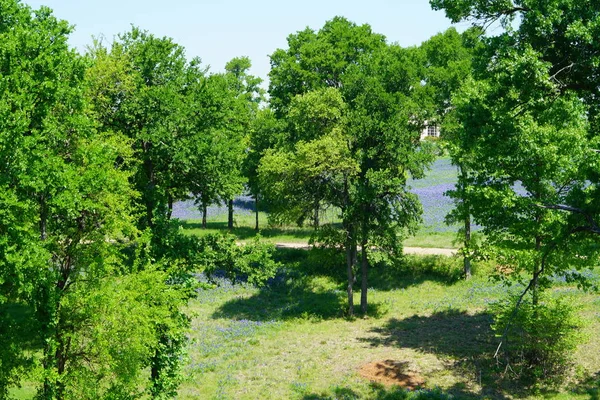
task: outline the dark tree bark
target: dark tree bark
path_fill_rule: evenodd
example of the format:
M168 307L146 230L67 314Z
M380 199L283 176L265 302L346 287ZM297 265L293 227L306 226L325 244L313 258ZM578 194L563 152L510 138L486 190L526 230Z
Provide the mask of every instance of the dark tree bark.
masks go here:
M203 202L202 205L202 228L204 228L204 230L207 226L207 206L206 202Z
M40 219L39 223L40 235L40 240L45 241L47 237L47 225L48 211L44 196L42 194L39 199L40 207Z
M155 205L154 202L154 193L155 185L154 168L152 160L148 154L146 154L144 162L144 169L146 176L147 182L147 186L145 195L146 213L146 218L148 227L152 228L154 226L153 221L153 213ZM143 149L145 153L148 153L151 143L147 142L143 142Z
M367 246L368 244L366 239L363 239L361 243L361 311L363 315L367 315L368 305L367 292L368 294L368 265Z
M234 212L233 207L233 199L229 199L231 200L228 200L228 229L231 230L233 229L233 224L234 226L233 220L233 216Z
M468 213L465 218L465 247L470 250L471 234L471 219ZM472 276L471 267L471 260L469 254L465 254L463 259L464 263L464 270L465 278L468 279Z
M347 242L346 247L346 251L347 273L348 283L347 287L348 307L348 316L354 316L353 290L354 277L353 268L354 264L353 249L351 244Z
M168 194L168 202L167 219L169 220L171 219L173 208L173 196L170 194Z
M255 197L255 231L259 232L259 219L258 200L258 194L256 194Z

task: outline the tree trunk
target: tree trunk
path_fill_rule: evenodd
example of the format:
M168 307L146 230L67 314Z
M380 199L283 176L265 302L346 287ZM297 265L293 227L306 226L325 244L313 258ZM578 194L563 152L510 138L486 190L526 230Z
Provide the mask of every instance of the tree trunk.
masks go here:
M345 222L343 223L346 233L346 240L345 247L346 252L347 274L348 282L347 286L348 308L348 315L353 317L354 313L353 290L353 285L355 281L354 270L353 270L355 263L356 245L352 226L349 223Z
M153 222L154 200L155 181L153 164L152 160L148 154L145 154L144 169L146 174L147 182L147 186L145 195L146 211L146 216L148 227L152 228L154 226ZM149 151L151 144L150 142L143 142L143 149L145 153Z
M361 311L366 317L367 313L368 305L367 292L368 284L367 280L368 276L368 265L367 246L368 244L366 239L363 239L361 243Z
M531 286L532 298L532 304L535 313L537 307L539 303L539 296L538 277L540 265L537 262L534 268L532 282ZM535 250L539 253L541 249L542 241L540 237L536 235L535 242Z
M353 257L353 250L351 244L347 243L346 246L347 275L348 279L347 291L348 303L348 316L354 316L353 291L354 275L353 270L353 266L354 262Z
M258 201L258 194L256 194L255 197L255 231L259 232L259 220Z
M47 224L48 212L46 203L43 195L39 197L40 205L40 222L39 220L40 237L41 241L45 241L47 237Z
M171 194L168 194L168 202L167 219L169 220L171 219L173 208L173 198Z
M202 205L202 228L206 229L207 225L207 206L206 202L203 202Z
M231 200L228 200L228 229L231 230L233 229L233 212L234 214L233 205L233 199L229 199Z
M319 211L320 205L318 201L315 206L314 213L314 228L315 230L319 228L320 222L319 215Z
M471 231L471 221L470 214L467 214L465 218L465 239L464 246L470 253ZM471 277L471 265L470 254L464 254L464 270L465 278L468 279Z

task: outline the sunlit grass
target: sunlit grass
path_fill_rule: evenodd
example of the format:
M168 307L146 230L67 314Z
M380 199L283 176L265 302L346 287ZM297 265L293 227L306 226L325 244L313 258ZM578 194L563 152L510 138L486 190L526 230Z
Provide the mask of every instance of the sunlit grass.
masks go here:
M369 318L348 319L344 312L346 298L342 271L327 269L320 274L303 269L305 253L294 252L279 256L296 261L288 264L288 272L267 289L227 285L201 293L190 305L190 310L197 315L193 322L190 362L186 370L187 379L179 393L179 398L274 399L327 399L344 398L359 399L406 398L390 396L394 389L373 385L357 373L365 363L390 359L404 362L425 379L427 388L439 387L459 399L502 399L514 396L521 398L591 399L595 377L566 392L529 393L510 383L501 385L496 380L499 372L491 357L498 342L490 328L491 317L486 311L487 304L504 296L507 289L502 284L488 282L489 266L479 266L477 275L468 282L460 279L460 263L456 260L440 257L410 257L407 267L371 271L369 299L371 305ZM583 315L588 320L589 340L581 346L575 357L583 378L600 372L600 344L596 339L600 333L599 295L573 291L574 298L583 303ZM565 283L559 290L571 290ZM356 292L355 303L361 300Z

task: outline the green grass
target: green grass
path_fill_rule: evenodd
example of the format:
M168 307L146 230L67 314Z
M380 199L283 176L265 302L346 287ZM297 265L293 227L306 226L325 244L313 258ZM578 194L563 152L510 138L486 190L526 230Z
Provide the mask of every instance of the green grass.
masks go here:
M347 319L344 312L346 296L343 280L343 270L325 266L321 270L307 261L310 255L298 250L278 250L278 257L287 261L288 273L267 289L224 284L216 289L202 292L190 305L190 311L195 314L190 345L190 361L186 369L187 378L179 393L179 398L232 399L360 399L364 398L381 399L406 398L395 389L374 385L358 374L359 368L366 363L390 359L402 362L425 379L427 388L439 387L459 399L553 398L558 399L598 399L597 383L600 378L600 320L599 316L600 297L596 294L585 294L563 284L556 290L571 293L574 299L584 304L582 314L589 323L587 328L589 341L581 345L576 356L581 382L577 385L554 391L527 392L515 385L498 382L499 370L491 357L498 343L490 328L491 316L485 311L488 303L505 295L506 287L488 281L489 266L476 266L477 274L469 283L461 280L458 260L440 257L409 257L407 266L371 271L369 318Z
M557 284L556 292L569 295L583 306L581 313L588 323L586 327L587 341L581 344L575 356L579 382L558 390L541 390L536 393L525 391L517 385L499 381L499 371L492 357L498 342L490 328L492 318L485 310L489 303L504 296L507 288L487 279L493 267L489 265L474 265L475 277L467 282L461 279L460 260L439 256L408 256L406 264L393 267L371 269L369 289L370 317L347 318L343 268L339 268L336 258L295 249L278 249L276 258L285 264L285 274L280 274L269 287L233 286L224 281L217 288L200 291L188 306L192 317L188 358L184 370L185 379L179 391L178 399L404 399L409 395L400 389L371 383L357 373L360 367L373 361L392 360L404 363L405 368L424 377L428 390L436 387L458 399L597 399L600 374L600 295L578 291L565 283ZM35 388L27 381L22 389L10 391L13 396L23 399L33 398ZM429 399L443 398L414 392L410 398ZM357 305L360 295L356 293L354 299Z
M314 232L314 228L306 226L300 227L295 225L271 226L268 223L268 215L263 212L259 212L259 232L262 238L273 243L307 243ZM456 239L456 233L452 232L437 232L432 230L420 229L416 234L405 239L404 245L410 247L439 248L457 248ZM183 229L186 234L201 236L218 232L227 232L227 214L222 214L207 220L207 228L202 228L201 224L201 220L184 220L180 222ZM253 239L258 234L255 230L255 217L253 213L252 215L236 215L234 219L235 223L231 233L235 235L241 243Z
M310 227L298 227L294 225L275 227L268 226L267 213L259 212L259 232L262 238L273 243L307 243L314 229ZM212 233L228 231L227 224L227 215L223 214L207 220L207 228L202 228L201 224L201 220L191 220L181 221L181 225L186 234L202 236ZM234 218L234 227L231 233L235 235L239 241L244 242L250 240L256 236L254 215L236 215Z

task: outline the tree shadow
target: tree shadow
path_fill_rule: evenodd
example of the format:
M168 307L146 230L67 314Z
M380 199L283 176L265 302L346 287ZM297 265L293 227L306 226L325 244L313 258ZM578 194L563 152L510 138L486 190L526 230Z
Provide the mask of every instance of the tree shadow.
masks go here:
M398 386L387 386L377 383L371 383L369 386L370 392L365 398L364 394L359 393L348 387L336 387L332 389L332 394L324 393L319 394L315 393L307 394L302 397L303 400L324 400L339 399L352 400L366 399L379 400L402 400L406 399L417 400L443 400L450 399L473 400L480 399L480 396L455 387L446 390L442 390L438 388L423 388L413 391L402 388Z
M435 313L429 316L414 316L404 319L390 319L385 326L372 329L373 336L360 339L374 347L383 346L392 346L415 349L419 351L449 358L448 367L456 371L463 376L470 377L475 382L479 382L482 387L482 393L477 396L486 396L496 399L507 399L505 393L509 391L514 394L515 387L505 387L498 382L498 371L493 359L493 355L498 343L491 328L492 316L486 313L471 314L456 310L450 310ZM464 398L468 392L460 383L447 392L460 394L460 398Z
M295 249L277 249L274 258L280 262L284 260L287 264L295 266L281 269L274 278L270 279L267 286L260 288L257 293L249 297L240 297L230 300L217 309L213 314L213 318L247 319L257 321L289 320L298 318L317 321L339 318L348 318L347 309L347 294L344 281L340 282L328 275L306 271L313 267L307 266L307 251ZM385 303L373 302L369 304L369 316L379 318L386 314L389 306Z
M235 298L225 303L213 313L212 318L222 318L245 319L257 321L287 320L297 318L321 320L326 319L339 318L345 315L345 302L344 293L337 289L312 288L311 277L302 276L296 270L287 270L279 272L269 285L260 289L258 293L246 298Z
M179 222L182 228L186 230L194 229L195 230L218 231L225 233L230 233L236 236L240 240L248 240L254 238L259 233L264 238L275 238L283 235L297 239L300 241L307 241L310 237L312 233L312 228L292 227L269 227L260 229L258 233L252 226L236 226L231 230L229 230L227 221L207 221L206 228L203 228L201 222L196 220L180 220Z
M579 384L573 389L573 392L582 395L589 395L589 400L600 400L600 370L594 374L590 375L589 377Z
M378 290L391 290L405 288L419 285L427 281L434 282L449 286L454 284L462 279L462 269L459 260L445 256L429 255L410 255L404 257L399 261L391 265L376 265L371 268L369 276L369 286Z

